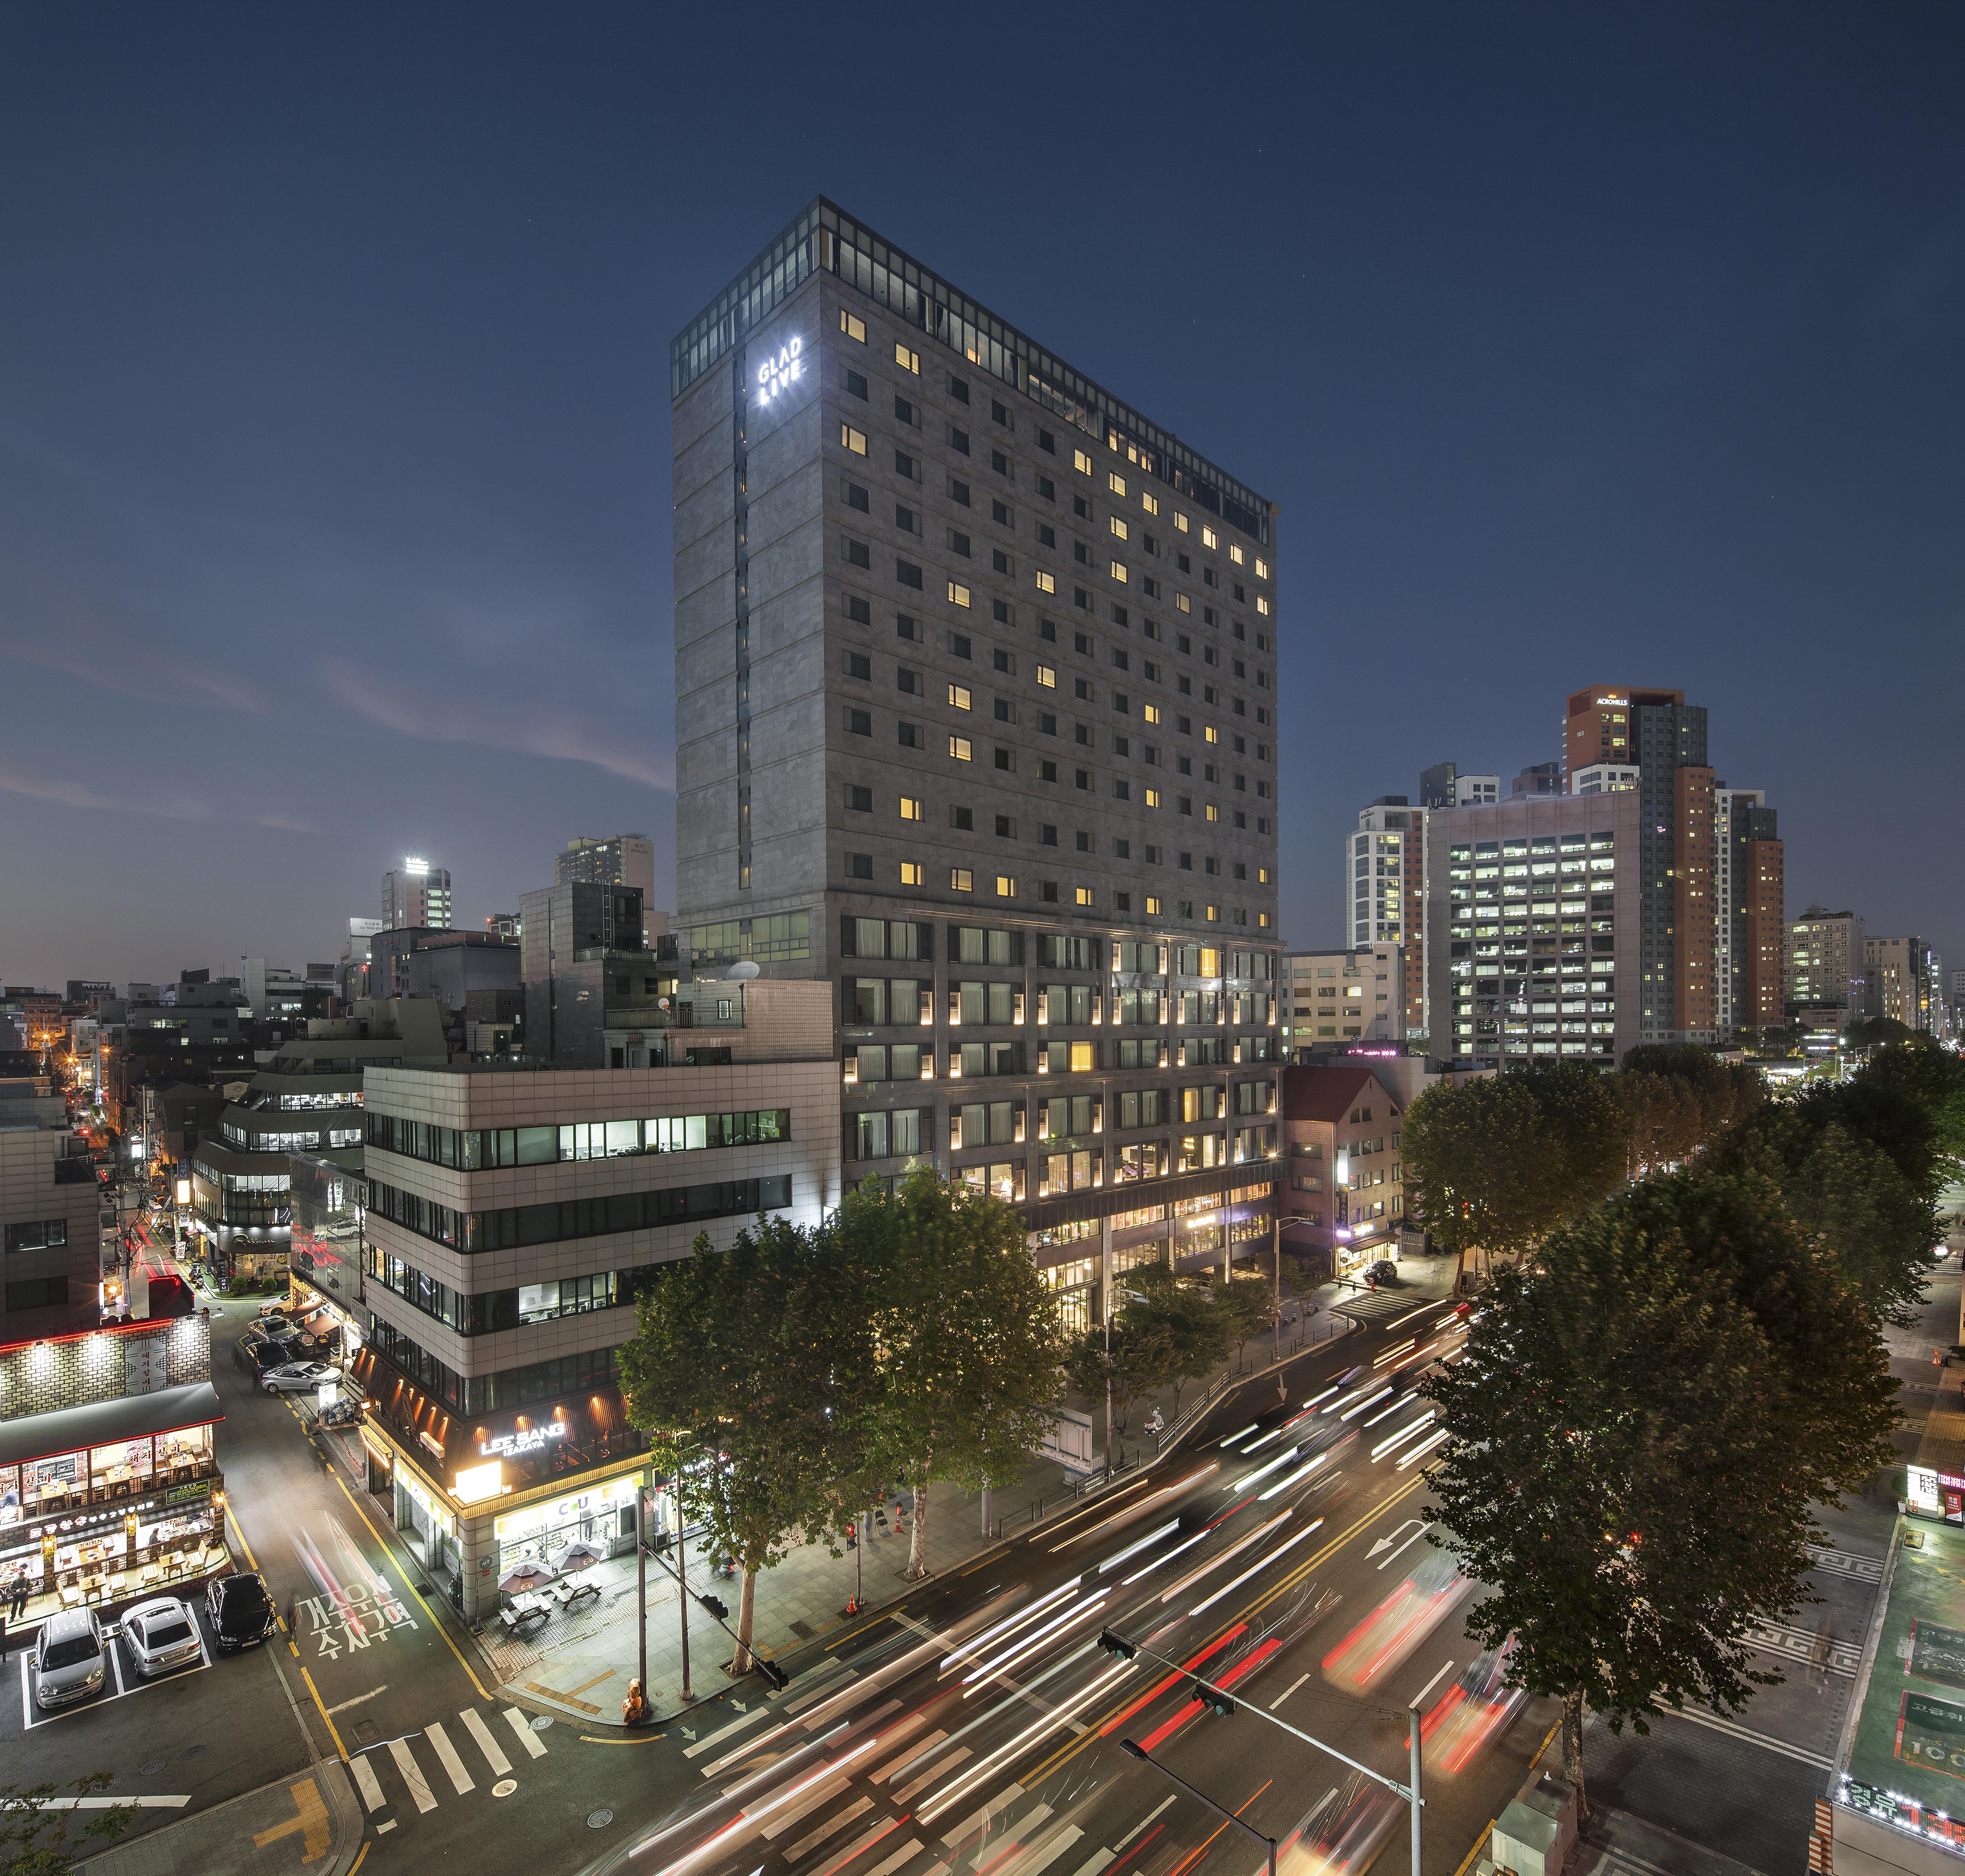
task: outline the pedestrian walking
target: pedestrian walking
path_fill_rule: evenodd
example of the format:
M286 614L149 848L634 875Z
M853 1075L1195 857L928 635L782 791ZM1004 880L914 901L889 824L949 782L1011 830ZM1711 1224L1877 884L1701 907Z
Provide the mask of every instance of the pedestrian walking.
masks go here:
M18 1623L24 1617L29 1593L29 1578L24 1566L17 1569L13 1579L8 1618Z

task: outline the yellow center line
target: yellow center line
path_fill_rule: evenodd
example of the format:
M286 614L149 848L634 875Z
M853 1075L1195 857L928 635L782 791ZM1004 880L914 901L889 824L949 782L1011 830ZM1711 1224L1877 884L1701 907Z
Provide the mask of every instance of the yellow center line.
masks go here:
M402 1577L406 1587L423 1608L432 1624L467 1673L480 1697L487 1701L494 1700L442 1624L397 1563L361 1505L337 1473L335 1479L351 1505L376 1541L379 1550Z
M658 1733L638 1739L621 1739L597 1736L578 1736L583 1743L599 1743L615 1746L630 1746L650 1743L665 1738L665 1733Z
M1228 1621L1209 1638L1211 1641L1249 1619L1294 1587L1369 1525L1426 1484L1423 1473L1364 1515ZM1088 1730L1036 1767L1024 1780L1027 1785L1045 1776L1100 1738L1101 1727L1123 1709L1128 1695L1111 1708L1101 1719L1087 1723Z
M301 1670L312 1697L334 1743L337 1752L344 1762L347 1762L349 1756L327 1710L304 1662Z
M354 1864L351 1865L347 1876L355 1876L365 1858L373 1839L365 1841L362 1843Z

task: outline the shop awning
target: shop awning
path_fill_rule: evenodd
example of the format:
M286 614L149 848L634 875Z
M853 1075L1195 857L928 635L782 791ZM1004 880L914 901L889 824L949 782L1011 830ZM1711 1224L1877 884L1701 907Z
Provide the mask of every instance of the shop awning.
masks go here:
M0 1422L0 1465L13 1465L52 1456L220 1421L225 1418L214 1384L206 1381Z

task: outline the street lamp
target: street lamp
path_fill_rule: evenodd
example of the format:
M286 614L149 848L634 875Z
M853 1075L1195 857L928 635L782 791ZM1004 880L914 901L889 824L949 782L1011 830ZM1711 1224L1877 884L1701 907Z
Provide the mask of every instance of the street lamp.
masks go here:
M1277 1839L1257 1831L1236 1813L1221 1806L1157 1761L1133 1740L1121 1739L1121 1748L1132 1757L1154 1767L1162 1775L1180 1787L1199 1801L1267 1847L1269 1876L1276 1876ZM1417 1828L1415 1825L1415 1852L1414 1873L1417 1876Z

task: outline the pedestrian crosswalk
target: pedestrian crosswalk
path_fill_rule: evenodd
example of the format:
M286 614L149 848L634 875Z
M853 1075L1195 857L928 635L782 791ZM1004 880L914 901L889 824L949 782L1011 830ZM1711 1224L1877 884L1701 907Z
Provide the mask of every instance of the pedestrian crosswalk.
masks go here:
M461 1709L455 1717L459 1732L455 1739L449 1720L435 1720L417 1733L402 1736L359 1752L350 1759L351 1769L365 1810L372 1818L407 1801L419 1814L436 1810L444 1795L468 1796L479 1791L477 1768L480 1761L500 1783L493 1787L493 1796L505 1796L513 1788L512 1758L507 1743L475 1707ZM520 1754L532 1760L547 1756L548 1749L527 1714L515 1707L500 1711ZM394 1828L394 1821L375 1826L379 1831Z

